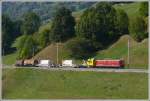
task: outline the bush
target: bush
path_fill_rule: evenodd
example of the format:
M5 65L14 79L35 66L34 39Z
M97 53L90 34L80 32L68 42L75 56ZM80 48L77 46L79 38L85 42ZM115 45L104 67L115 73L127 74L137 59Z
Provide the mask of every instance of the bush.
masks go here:
M49 38L50 33L50 29L45 29L47 28L40 30L38 34L39 39L38 40L39 45L41 49L46 47L46 46L50 44L50 36Z
M17 38L15 44L14 42L13 47L16 47L18 52L18 57L16 58L21 59L31 58L37 51L37 46L35 42L35 41L31 35L23 35Z
M139 11L142 17L143 16L145 17L148 16L148 2L142 2L140 5Z
M77 59L81 59L86 58L90 56L94 53L95 49L95 48L92 42L91 41L84 38L81 38L77 37L73 39L72 39L67 42L66 47L69 51L69 55L72 57L76 58Z

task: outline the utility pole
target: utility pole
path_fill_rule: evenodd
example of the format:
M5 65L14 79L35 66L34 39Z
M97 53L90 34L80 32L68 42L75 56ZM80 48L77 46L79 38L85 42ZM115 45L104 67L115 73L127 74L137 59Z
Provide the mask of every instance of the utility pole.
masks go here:
M4 48L2 48L2 55L3 57L5 53L4 52Z
M32 58L34 55L34 47L33 45L33 49Z
M128 38L128 68L130 65L130 38Z
M57 65L58 63L58 41L57 44L56 48L57 46Z

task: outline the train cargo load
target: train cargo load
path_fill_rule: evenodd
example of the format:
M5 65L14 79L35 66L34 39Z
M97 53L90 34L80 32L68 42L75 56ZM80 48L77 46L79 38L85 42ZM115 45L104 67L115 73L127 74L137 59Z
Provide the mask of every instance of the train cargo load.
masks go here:
M76 67L76 66L73 60L63 60L62 62L62 66L65 67Z
M41 60L40 60L38 65L37 63L37 66L42 67L54 67L54 65L52 61L50 60Z
M24 62L24 66L36 66L38 64L38 60L34 59L25 59Z

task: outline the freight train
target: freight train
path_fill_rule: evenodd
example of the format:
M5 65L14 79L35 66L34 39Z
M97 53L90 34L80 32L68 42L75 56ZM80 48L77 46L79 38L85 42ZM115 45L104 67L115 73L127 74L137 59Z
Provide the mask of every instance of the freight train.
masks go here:
M114 59L116 60L112 59L109 59L97 60L93 58L90 59L89 59L86 61L84 60L82 65L74 64L73 64L72 60L68 60L62 61L62 66L54 64L55 63L50 60L40 60L32 59L18 60L15 65L18 66L31 66L46 67L64 67L68 66L66 67L70 66L68 67L83 68L81 67L90 68L123 68L124 66L124 60L120 59Z

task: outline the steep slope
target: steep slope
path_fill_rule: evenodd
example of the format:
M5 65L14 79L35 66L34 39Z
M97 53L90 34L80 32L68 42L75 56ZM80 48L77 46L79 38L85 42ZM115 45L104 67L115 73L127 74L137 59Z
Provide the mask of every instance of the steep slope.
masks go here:
M130 20L134 19L135 16L139 15L139 12L140 2L134 2L136 3L124 4L116 4L113 6L117 9L123 9L128 15L130 19Z
M36 59L49 59L55 62L56 64L57 62L57 44L55 43L52 44L45 48L43 50L36 54L37 55L32 58ZM63 47L66 45L63 43L58 43L58 62L61 63L62 60L69 57L68 54L68 50L64 48L66 47Z
M148 39L143 40L142 42L138 43L131 38L130 36L126 35L124 36L123 36L115 43L107 49L97 52L97 56L96 54L95 58L102 59L107 58L116 59L123 58L125 60L126 66L127 64L128 48L128 39L130 39L130 46L129 50L130 56L130 66L133 68L148 68Z
M143 40L142 42L138 43L131 38L131 37L127 35L123 35L125 36L120 37L120 39L115 43L108 48L104 50L101 50L97 52L95 58L98 59L106 59L104 58L118 59L123 58L125 61L126 67L127 65L128 47L128 39L130 39L130 68L148 68L148 39ZM56 44L52 44L50 45L38 53L34 58L37 59L50 59L54 61L56 64L57 58L57 46ZM58 56L59 62L60 64L63 59L70 59L72 58L68 56L69 52L64 46L65 46L65 43L59 43L58 52ZM82 62L79 60L76 60L81 62L78 63L81 63Z

